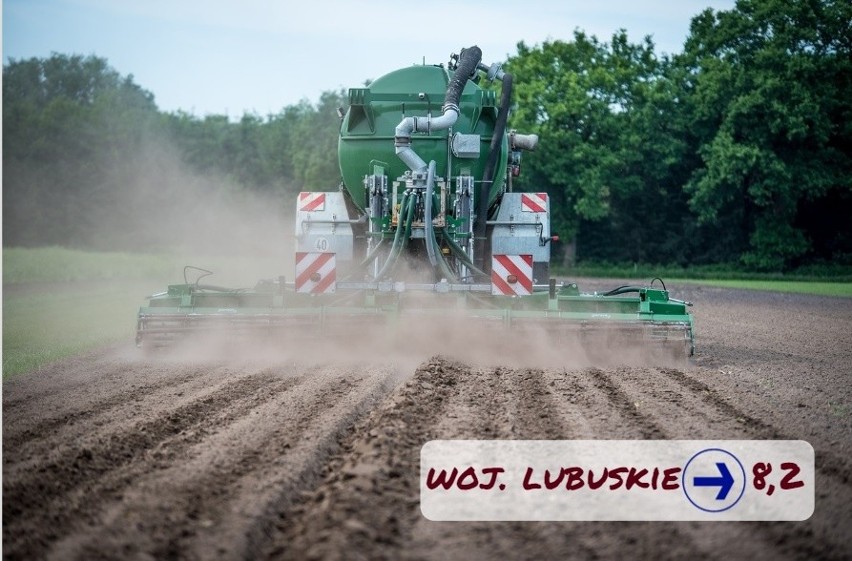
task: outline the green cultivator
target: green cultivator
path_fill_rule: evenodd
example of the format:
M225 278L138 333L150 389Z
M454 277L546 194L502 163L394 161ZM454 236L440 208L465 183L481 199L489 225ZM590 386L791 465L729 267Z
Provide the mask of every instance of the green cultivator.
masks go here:
M417 333L422 326L440 327L447 337L460 337L492 328L502 333L532 332L549 334L553 342L589 338L616 345L615 333L649 345L675 346L690 355L694 351L692 321L685 302L670 298L665 286L623 286L603 294L580 294L575 284L557 283L550 277L550 243L558 238L550 232L550 198L546 192L513 192L511 180L519 175L522 151L535 149L539 138L506 130L513 78L497 65L484 65L479 48L472 47L453 57L449 67L420 65L394 71L372 82L369 87L350 90L348 111L342 112L338 156L343 182L339 190L302 192L297 199L295 274L291 283L281 278L261 282L252 289L228 289L186 281L152 297L139 313L137 343L146 347L169 343L189 333L210 332L240 333L261 331L281 335L285 341L343 326L342 333L366 339L374 329ZM477 83L482 78L503 82L499 105L493 91L480 88Z
M259 331L277 336L285 345L307 335L322 335L340 328L365 336L377 327L400 333L422 324L433 326L442 324L459 329L494 329L499 337L526 330L548 335L549 344L559 345L561 339L613 342L613 336L617 334L633 342L672 349L676 353L692 354L694 350L692 316L685 310L689 303L669 298L666 288L624 286L603 294L580 294L575 284L557 284L553 281L526 297L494 296L488 284L453 284L441 282L430 285L399 282L366 283L339 282L335 294L300 294L295 291L295 284L280 280L260 282L254 289L227 289L194 283L170 286L167 292L152 296L149 305L139 310L137 344L146 347L169 345L187 335L203 333L233 334Z

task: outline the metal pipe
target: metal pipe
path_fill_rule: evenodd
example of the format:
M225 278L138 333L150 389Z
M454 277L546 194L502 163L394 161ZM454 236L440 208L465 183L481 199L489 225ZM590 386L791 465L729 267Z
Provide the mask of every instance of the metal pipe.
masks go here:
M359 267L364 267L374 260L379 255L379 250L382 246L385 240L380 240L378 244L374 247L362 261Z
M396 147L396 154L412 171L421 171L426 168L426 164L414 150L410 147L410 136L407 144L401 144L397 140Z
M367 222L367 216L366 214L356 219L337 220L321 219L311 219L307 216L303 222L303 229L305 229L305 224L361 224Z
M497 80L502 80L505 73L499 63L495 63L490 66L484 63L480 62L477 67L480 71L481 70L486 73L486 76L489 81L493 81L496 77Z
M539 139L538 135L534 134L520 134L515 131L511 131L509 135L510 145L513 150L519 150L534 151L537 146Z
M415 132L429 132L447 129L453 126L458 118L460 111L458 104L463 90L469 78L474 75L481 60L482 53L478 47L474 46L461 52L455 74L448 85L444 103L442 107L442 115L435 117L418 117L412 116L403 118L395 129L395 150L397 155L412 171L421 172L426 169L427 163L411 148L411 134Z
M456 121L459 115L459 109L457 104L443 107L444 113L440 116L435 118L429 117L406 117L395 127L395 148L397 156L413 171L422 172L427 166L426 162L411 148L411 133L416 132L429 132L437 130L443 130L451 127Z
M487 221L488 225L513 226L543 226L543 222L533 222L525 221L527 222L504 221L499 221L495 220L493 221Z
M439 292L438 287L446 286L447 292L489 293L493 289L490 283L469 284L455 283L410 283L379 281L341 281L337 283L337 288L343 290L376 290L382 292ZM533 292L540 293L548 292L550 288L549 284L534 284ZM292 287L294 283L288 282L288 286ZM679 322L669 322L676 326ZM150 314L144 317L155 317ZM497 307L493 302L490 306ZM174 316L166 316L167 319Z

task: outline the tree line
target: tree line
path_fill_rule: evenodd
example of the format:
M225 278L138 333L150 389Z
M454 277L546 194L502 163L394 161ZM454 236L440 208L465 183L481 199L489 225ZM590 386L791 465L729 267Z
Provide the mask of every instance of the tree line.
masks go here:
M817 262L852 264L852 29L852 4L838 0L741 0L729 11L706 10L693 19L682 53L658 54L650 37L635 45L622 29L606 42L577 30L569 40L554 40L530 47L521 41L504 66L515 76L512 128L541 136L538 150L525 155L519 188L551 194L554 229L566 241L556 245L555 259L678 264L730 263L756 270L778 271ZM184 222L208 196L229 202L257 193L278 200L286 212L295 193L304 189L333 190L340 181L336 158L337 108L346 106L345 92L325 92L316 103L305 101L264 117L247 113L235 122L223 115L199 117L183 112L159 112L152 95L99 57L55 54L46 59L9 60L3 68L3 245L60 245L106 249L149 249L168 245L179 232L150 225Z
M265 117L246 113L236 123L224 115L195 116L184 112L160 112L152 94L109 66L103 57L56 54L44 59L10 60L3 67L3 233L5 246L58 245L97 249L158 251L174 247L178 238L190 236L195 228L211 230L210 210L236 206L263 196L274 205L305 188L335 189L339 183L336 156L337 108L343 104L343 92L325 92L317 103L302 102ZM275 206L266 209L274 215Z
M577 242L578 257L617 262L674 263L680 264L730 262L761 270L780 270L817 260L849 263L852 258L852 135L852 3L832 0L739 0L732 11L704 11L693 19L682 54L658 57L650 40L631 45L622 30L608 44L576 31L572 41L553 41L531 48L522 43L507 65L515 74L517 101L514 126L540 133L541 149L526 158L526 188L544 188L553 195L557 227Z

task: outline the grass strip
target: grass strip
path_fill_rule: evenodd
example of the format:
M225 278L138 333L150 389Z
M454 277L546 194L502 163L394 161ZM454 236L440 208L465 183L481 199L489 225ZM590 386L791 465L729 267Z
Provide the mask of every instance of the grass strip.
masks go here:
M816 282L794 281L748 280L702 279L670 279L670 283L685 283L736 289L757 290L839 297L852 298L852 282Z
M56 360L121 340L132 341L136 313L145 296L152 291L153 283L135 282L96 282L83 287L75 286L64 289L40 290L4 290L3 301L3 378L33 370Z

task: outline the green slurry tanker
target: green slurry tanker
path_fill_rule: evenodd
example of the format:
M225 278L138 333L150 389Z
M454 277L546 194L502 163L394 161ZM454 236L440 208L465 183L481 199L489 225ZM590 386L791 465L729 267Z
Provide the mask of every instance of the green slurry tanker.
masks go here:
M474 46L452 56L449 65L417 65L389 72L366 87L349 89L349 108L341 114L338 156L343 183L338 190L301 192L297 200L295 234L295 278L264 280L251 289L232 289L207 285L189 278L152 297L138 313L137 344L152 347L175 340L183 334L213 330L265 330L282 335L282 345L293 336L341 324L357 335L362 327L379 325L392 330L428 321L473 329L494 328L505 336L528 327L554 335L554 346L560 338L619 332L648 345L661 345L691 355L694 349L692 316L687 312L688 303L670 298L665 286L622 286L602 294L581 294L574 283L558 283L550 277L550 243L557 239L550 229L550 199L545 192L514 192L511 180L519 174L522 151L535 150L539 138L507 129L513 78L497 64L484 64L480 49ZM500 96L478 85L483 80L501 82Z

